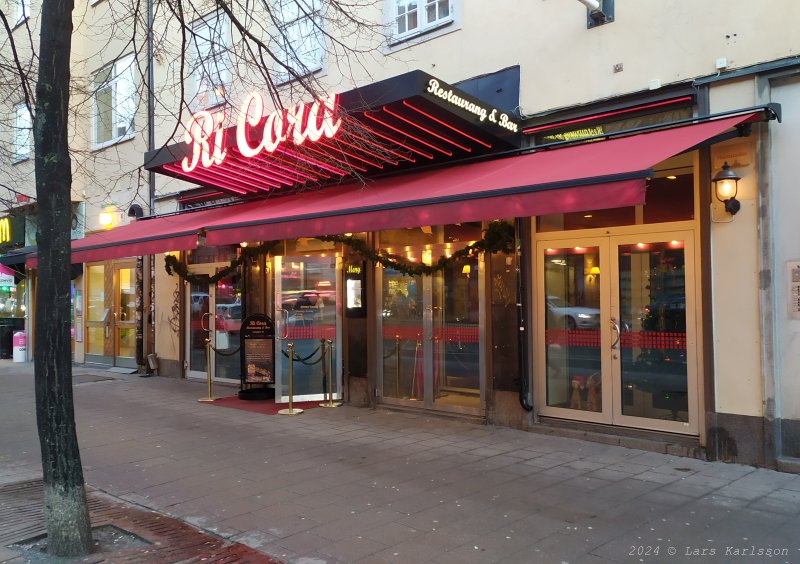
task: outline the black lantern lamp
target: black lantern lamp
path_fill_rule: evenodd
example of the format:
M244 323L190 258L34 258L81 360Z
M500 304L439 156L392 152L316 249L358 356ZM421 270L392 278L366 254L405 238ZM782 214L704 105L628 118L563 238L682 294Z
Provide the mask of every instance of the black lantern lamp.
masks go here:
M726 161L720 171L716 173L712 180L714 184L715 195L718 200L724 203L726 212L735 215L740 209L740 203L736 198L738 191L738 182L740 178L729 166Z

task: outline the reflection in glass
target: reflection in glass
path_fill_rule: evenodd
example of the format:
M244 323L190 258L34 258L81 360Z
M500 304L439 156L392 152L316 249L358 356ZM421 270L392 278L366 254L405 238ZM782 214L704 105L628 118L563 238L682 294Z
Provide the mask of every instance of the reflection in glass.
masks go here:
M600 292L599 249L595 247L547 248L544 255L545 323L547 406L598 412L602 411L600 335Z
M624 415L688 422L686 323L686 301L684 241L656 242L619 246L619 294L622 334L620 342L622 358L622 411Z
M118 280L118 319L121 321L135 321L136 317L136 298L134 280L134 270L129 268L118 269L119 282ZM132 355L121 355L124 356L134 356Z
M410 276L388 268L383 271L382 291L383 301L382 315L383 327L383 394L388 397L417 400L423 398L421 387L423 380L423 328L422 319L423 305L422 278L418 276Z
M102 321L105 307L104 302L104 265L91 265L87 267L87 312L86 317L87 321Z
M128 357L132 358L135 357L136 349L136 336L135 329L125 329L122 328L118 329L119 335L119 340L117 356L122 357Z
M207 365L205 342L208 334L207 330L209 326L209 303L208 284L198 283L191 283L190 288L189 329L189 350L188 359L190 372L207 372Z
M87 326L86 349L87 354L103 355L104 351L104 327Z
M295 396L324 394L328 385L328 372L332 369L333 392L338 394L336 373L337 359L328 357L327 341L332 340L331 355L336 353L336 326L337 292L336 258L327 252L316 255L283 257L279 274L281 278L280 285L279 308L288 311L288 337L278 343L281 349L279 361L283 363L281 382L282 396L288 396L288 342L294 343L293 392Z
M242 298L241 278L240 271L236 270L230 275L218 281L215 288L214 344L214 348L219 352L214 352L215 364L215 378L222 378L239 380L241 375L240 352L233 352L240 347L240 329L242 320L244 316Z

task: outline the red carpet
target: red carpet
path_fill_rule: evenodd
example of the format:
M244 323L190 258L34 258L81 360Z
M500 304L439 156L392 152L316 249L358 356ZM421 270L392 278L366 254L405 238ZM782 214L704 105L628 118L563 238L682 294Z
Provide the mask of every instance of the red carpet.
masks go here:
M217 398L214 402L208 402L212 405L239 409L269 415L277 414L279 410L288 408L288 403L283 403L277 404L272 400L242 400L235 396ZM320 401L311 401L309 402L293 402L293 407L305 410L313 408L319 407Z

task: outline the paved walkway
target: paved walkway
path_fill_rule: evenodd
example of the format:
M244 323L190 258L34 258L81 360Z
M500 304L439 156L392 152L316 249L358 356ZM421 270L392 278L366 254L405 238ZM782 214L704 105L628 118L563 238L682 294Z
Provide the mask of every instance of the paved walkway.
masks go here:
M338 563L446 563L757 562L800 562L800 476L739 465L707 462L576 440L401 413L354 408L314 409L295 417L265 415L195 402L206 393L202 383L115 374L75 367L76 410L86 483L107 494L181 519L229 541L241 542L281 561L309 564ZM41 474L35 424L31 365L0 364L0 484L33 479ZM216 389L217 395L231 395L235 390Z

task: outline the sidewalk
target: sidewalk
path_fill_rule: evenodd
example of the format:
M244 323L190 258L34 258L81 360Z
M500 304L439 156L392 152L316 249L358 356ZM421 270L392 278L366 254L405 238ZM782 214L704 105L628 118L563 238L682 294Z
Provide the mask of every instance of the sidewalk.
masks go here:
M506 563L699 562L800 562L800 476L732 464L712 463L619 447L429 417L356 408L314 409L294 417L261 414L197 402L206 392L204 384L156 377L143 378L75 367L75 404L86 482L100 492L179 519L230 543L241 543L280 561L301 563ZM32 365L0 365L0 485L30 480L41 475L33 399ZM232 395L236 389L216 388L215 395Z

